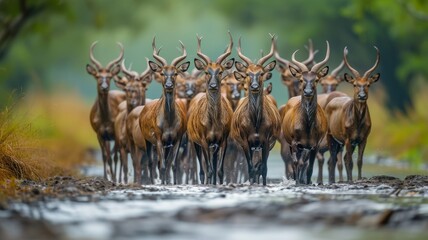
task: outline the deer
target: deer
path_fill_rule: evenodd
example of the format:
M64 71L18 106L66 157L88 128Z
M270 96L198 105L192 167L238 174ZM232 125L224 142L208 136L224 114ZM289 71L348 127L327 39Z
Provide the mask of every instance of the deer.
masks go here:
M317 84L321 78L328 74L329 66L321 67L329 60L330 50L328 41L326 41L327 45L326 55L323 61L316 64L310 69L304 64L295 59L295 55L298 50L295 51L292 56L292 63L296 66L290 65L289 67L292 75L299 79L301 95L289 99L282 113L283 117L282 122L282 133L287 142L290 146L290 150L293 164L286 164L287 167L292 166L292 170L291 174L298 184L310 184L312 175L314 161L321 141L324 137L327 131L327 120L324 111L317 103Z
M274 60L264 66L265 62L274 55L275 43L275 36L271 34L272 43L270 52L255 63L254 63L241 52L241 38L239 41L237 50L239 56L244 62L235 61L235 66L237 70L233 73L238 81L245 81L248 87L247 94L240 103L233 115L231 127L231 136L243 149L247 162L249 178L251 183L260 183L260 175L264 186L267 184L267 161L270 151L273 147L280 131L280 116L276 106L264 92L263 84L272 77L271 71L275 68L276 60Z
M173 161L175 168L173 172L173 183L176 184L177 180L176 174L178 167L176 160L182 137L186 130L186 112L185 105L180 101L176 101L176 81L177 75L187 71L190 64L189 60L180 64L186 58L187 54L184 44L180 41L182 51L182 55L176 58L168 65L167 61L157 53L155 40L155 36L152 43L153 51L153 56L159 63L149 61L150 69L154 72L160 74L163 92L161 98L146 104L141 112L139 122L142 134L146 142L146 152L147 156L151 157L152 146L156 146L156 152L160 162L160 172L162 184L170 184L170 172Z
M229 44L225 52L218 57L215 61L211 61L211 59L201 51L201 43L202 37L197 36L198 45L197 54L201 59L195 57L194 62L196 69L205 72L206 92L198 94L190 103L187 127L187 133L190 143L193 144L196 151L200 167L199 175L201 183L217 185L217 172L218 164L220 168L218 172L219 183L223 185L223 173L224 159L230 127L233 111L229 101L221 95L221 82L225 71L232 68L234 63L234 58L227 60L226 59L231 53L233 45L232 34L228 32L230 39Z
M345 73L344 80L353 85L354 93L353 98L347 96L334 98L326 105L326 113L328 120L328 128L327 139L331 157L328 167L329 175L329 183L335 183L335 168L337 160L337 154L344 146L346 151L344 158L348 182L352 182L352 171L353 165L352 154L358 145L358 155L357 159L358 171L358 179L361 179L361 173L363 162L363 157L365 148L371 129L371 120L369 110L367 103L368 98L369 88L372 84L378 81L380 77L380 73L372 74L379 64L380 58L380 54L379 49L375 46L377 54L375 64L362 75L349 64L347 57L348 51L346 46L344 49L344 61L348 69L351 71L352 75Z
M292 75L288 67L293 64L288 60L282 58L276 49L274 54L275 58L279 63L277 66L277 69L281 75L281 79L283 84L287 87L289 99L296 96L300 96L300 81ZM286 140L284 139L283 134L280 134L278 140L281 146L280 153L281 157L284 162L285 166L285 174L287 179L291 179L292 165L287 166L287 163L291 164L292 162L291 158L290 147ZM308 41L308 46L305 45L309 53L308 58L301 63L305 64L309 69L314 63L314 58L318 51L313 49L313 44L310 38ZM286 104L280 106L279 108L280 116L283 112ZM281 120L283 117L281 116Z
M332 99L336 97L347 96L346 94L338 91L336 91L337 87L343 80L338 74L344 67L344 61L342 60L340 64L328 75L320 80L320 83L322 87L322 94L319 94L317 100L319 105L325 110L326 105ZM319 150L316 157L318 161L318 176L317 183L322 185L323 181L323 167L325 160L324 153L329 150L327 141L327 137L325 137L320 144ZM342 156L342 151L339 151L337 158L338 160L337 165L339 176L340 181L343 181L343 176L342 171L343 173Z
M205 92L204 80L202 76L202 72L195 68L191 73L185 72L182 78L179 74L177 77L177 97L185 102L186 106L186 110L188 110L190 102L197 94L201 92ZM195 152L193 145L188 142L187 134L184 134L180 148L181 150L179 163L180 163L178 171L178 182L180 185L185 172L185 183L188 184L191 180L192 184L197 184L197 162Z
M86 67L87 72L97 80L97 97L90 111L90 121L92 129L95 131L101 149L103 164L103 172L104 178L108 180L108 176L110 176L112 181L116 183L116 173L113 169L111 154L110 142L115 140L114 120L119 112L119 104L125 100L125 93L115 90L110 90L110 85L111 79L115 77L120 71L120 66L117 64L122 60L124 53L123 45L119 42L118 44L121 50L119 56L110 62L104 68L101 64L94 56L93 51L97 43L95 40L90 47L90 60L92 64L87 64ZM117 161L115 156L115 167Z
M128 184L128 153L131 153L131 157L133 161L134 177L134 183L141 183L141 163L140 165L141 158L137 159L135 156L136 152L135 145L131 136L127 130L127 119L132 110L141 105L145 105L146 99L145 94L148 86L152 80L152 74L149 66L148 65L148 60L146 57L147 65L146 70L140 74L136 72L126 69L125 64L125 60L122 61L121 67L122 71L125 75L125 77L115 79L116 86L121 89L126 93L126 100L121 103L121 105L125 105L117 116L114 124L116 136L116 146L120 154L121 164L119 178L120 182L122 178L121 175L123 170L124 178L124 183Z

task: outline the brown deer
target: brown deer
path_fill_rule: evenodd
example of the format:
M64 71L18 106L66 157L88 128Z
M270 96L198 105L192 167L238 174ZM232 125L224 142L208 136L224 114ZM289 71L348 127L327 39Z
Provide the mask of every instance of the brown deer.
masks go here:
M317 104L317 81L328 74L328 66L324 67L320 70L319 69L329 60L330 48L327 40L327 45L326 56L323 61L316 64L309 70L305 64L298 62L295 58L296 50L292 56L292 62L296 67L292 65L289 66L291 74L300 80L300 86L301 96L297 96L290 99L283 110L282 133L290 147L293 164L292 165L293 172L291 174L298 184L307 184L311 183L311 179L314 161L318 150L319 144L326 133L327 129L327 121L323 109ZM287 167L292 164L286 164Z
M134 175L134 183L141 183L141 164L139 164L141 159L135 159L135 147L133 141L127 130L127 119L132 110L139 106L144 105L146 100L145 94L148 86L152 80L152 74L148 64L148 59L146 59L147 63L147 68L144 72L140 74L134 71L127 70L124 64L125 61L122 61L121 69L126 76L115 80L116 85L126 93L126 100L120 104L126 104L126 108L122 109L116 118L114 126L115 126L116 139L115 142L120 154L121 164L119 177L119 181L122 180L121 176L123 171L125 184L128 183L128 153L130 153L133 161Z
M187 132L190 142L194 144L200 166L200 178L201 182L207 184L208 182L215 185L217 181L217 176L218 160L220 160L220 167L218 174L220 184L223 184L223 168L225 152L227 147L227 140L230 129L230 124L233 112L228 100L221 95L221 83L224 71L233 67L234 59L225 60L231 53L233 42L231 35L229 31L230 42L225 52L218 57L216 61L211 61L210 58L201 52L201 43L202 37L197 37L198 43L198 47L197 54L202 60L195 58L194 62L197 69L205 72L206 92L198 94L191 102L189 110L189 117L187 127ZM202 156L203 155L205 162L203 161Z
M203 76L201 76L203 72L198 70L195 68L191 73L185 72L183 77L179 75L177 77L177 97L182 100L186 103L186 107L187 115L190 113L188 111L190 102L197 94L201 92L205 92L205 85ZM178 184L182 183L183 176L185 173L185 178L184 182L188 185L191 180L192 184L197 184L197 163L195 150L193 145L189 143L188 139L187 134L184 134L181 144L180 148L181 153L180 154L181 158L177 161L181 164L179 164L178 175Z
M244 88L244 84L236 79L233 73L233 71L229 71L224 79L221 83L221 91L222 95L228 99L231 105L233 111L235 111L239 102L241 98L241 93Z
M289 70L289 66L294 64L289 61L285 59L280 56L276 49L274 54L276 59L279 63L277 66L277 70L280 72L281 76L282 83L286 86L288 90L288 94L289 98L295 97L300 95L300 80L293 76ZM281 145L280 152L281 157L284 162L285 166L285 174L287 179L291 179L292 165L292 161L291 157L290 146L285 139L283 134L279 134L278 141ZM309 53L308 58L301 63L305 64L309 68L314 65L314 60L315 54L319 51L313 49L313 44L311 39L308 40L309 44L306 47ZM286 104L280 106L279 109L280 115L284 115L283 114ZM280 117L283 119L283 116Z
M358 170L358 179L361 179L361 171L363 163L363 156L368 137L371 129L371 122L369 110L367 103L369 89L370 85L378 81L380 77L379 73L371 75L378 65L380 58L379 48L375 47L377 55L375 64L361 76L358 71L351 67L347 59L348 50L345 46L344 51L344 60L346 65L351 72L353 76L345 73L344 78L346 82L353 84L354 90L354 97L336 97L329 102L326 107L326 112L328 120L328 131L327 138L330 149L331 161L329 161L329 183L335 183L335 168L337 160L337 153L345 146L346 153L344 158L348 181L352 181L352 172L353 164L352 155L357 145L358 147L358 156L357 160Z
M103 163L104 178L107 179L109 175L112 181L116 181L116 172L113 170L111 154L110 141L115 140L114 121L119 111L118 107L121 102L125 100L125 93L115 90L110 90L110 85L111 79L117 75L120 71L120 66L117 64L122 60L124 51L121 43L118 44L121 50L119 57L108 63L104 69L100 62L96 60L93 54L93 50L97 42L94 42L90 48L90 59L93 65L89 64L86 65L86 69L89 74L95 77L97 81L97 98L90 111L90 122L93 129L97 133L97 138L101 148Z
M318 95L317 101L320 106L325 110L326 105L332 99L336 97L348 96L344 93L336 91L338 85L342 82L342 78L337 74L342 70L344 66L344 61L342 60L338 67L337 67L328 75L320 80L321 85L324 93ZM323 182L323 167L325 160L324 153L329 150L327 139L325 136L320 144L319 151L316 157L318 161L318 176L317 183L322 184ZM343 177L342 172L343 172L342 157L342 151L339 151L337 158L338 159L337 166L339 173L339 177L340 181L343 181Z
M186 71L191 63L188 61L178 65L187 57L187 52L182 42L181 44L183 54L174 59L169 66L167 61L157 54L155 38L153 38L152 48L154 49L153 56L160 64L149 60L149 65L152 71L158 73L161 77L163 92L161 98L146 104L140 115L140 126L143 136L146 141L146 148L147 156L151 157L152 146L156 146L156 150L160 163L160 170L161 180L163 184L170 184L170 172L173 161L175 168L173 175L173 181L176 185L176 171L178 168L176 161L177 155L182 137L186 130L186 112L185 105L180 101L176 101L176 76Z
M250 182L252 183L260 181L260 176L262 176L263 185L267 184L267 161L270 151L273 147L280 131L280 118L279 113L274 103L264 94L263 83L272 77L271 71L275 68L276 62L275 60L263 66L266 61L274 55L274 45L275 37L271 35L272 41L271 50L268 54L257 61L257 63L253 63L249 58L242 54L241 49L241 39L239 39L238 49L238 55L245 63L236 61L235 66L238 71L234 72L235 78L239 81L246 81L248 87L247 94L240 103L233 115L231 129L231 136L242 148L246 157Z

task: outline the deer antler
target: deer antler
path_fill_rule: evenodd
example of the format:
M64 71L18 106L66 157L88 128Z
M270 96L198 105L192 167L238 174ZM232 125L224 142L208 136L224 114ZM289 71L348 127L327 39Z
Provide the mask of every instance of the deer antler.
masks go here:
M179 40L183 53L182 55L176 58L172 61L171 65L175 66L180 62L186 58L187 54L184 44L180 41Z
M303 72L305 72L309 71L309 70L306 65L300 62L295 59L295 54L300 50L296 50L292 55L292 63L299 68L301 68L299 69Z
M276 40L274 43L275 44L275 48L274 55L277 60L282 64L285 66L288 66L290 63L291 62L285 59L280 56L277 50L276 44Z
M231 53L233 45L233 41L232 36L229 30L228 33L230 38L230 42L225 52L226 53L224 53L217 58L216 63L221 64L221 62L223 62Z
M102 68L102 66L99 61L96 60L93 54L93 50L98 41L94 41L96 42L93 42L90 48L90 58L91 62L95 65L98 70L101 68Z
M114 65L119 63L122 59L124 54L124 50L123 45L119 42L117 42L117 43L121 49L121 51L119 55L119 57L107 64L106 69L110 70L110 68L114 66Z
M327 63L328 59L329 59L330 51L329 43L330 42L326 41L327 46L326 55L323 61L320 62L314 65L311 69L312 72L317 72L319 69L320 68L326 63Z
M268 59L272 57L275 51L275 45L276 47L275 40L275 35L269 34L271 37L271 41L272 41L271 45L271 49L269 53L265 56L258 60L257 65L261 65L262 66Z
M331 76L336 77L339 72L341 71L344 66L344 62L343 59L338 67L337 67L331 72Z
M149 66L149 60L146 56L145 60L146 58L146 62L147 66L145 70L140 74L140 78L150 73L151 71L150 67Z
M309 55L307 59L302 62L303 64L308 65L312 62L313 62L314 58L316 54L317 52L318 54L318 50L313 51L313 44L312 39L308 39L309 44L307 44L309 45L304 47L308 49Z
M160 63L164 66L168 65L166 60L160 56L158 55L160 51L160 49L158 50L156 49L156 45L155 40L156 42L156 36L154 36L152 43L153 53L153 57Z
M241 49L241 36L238 41L238 48L237 46L238 55L246 64L248 67L251 63L252 65L252 61L249 58L242 54Z
M347 58L348 50L346 46L344 49L344 61L346 65L352 73L354 76L355 77L360 77L360 76L359 72L352 67L350 65L348 62Z
M138 73L134 71L132 71L128 69L126 69L125 63L125 59L124 59L121 64L121 69L126 75L131 76L135 78L136 77L138 77ZM130 78L129 80L131 80Z
M368 78L374 70L375 70L379 63L380 59L380 54L379 49L375 46L373 47L376 49L377 53L376 61L373 67L366 71L363 77L364 78Z
M197 34L198 47L197 54L201 59L202 57L203 62L204 60L206 64L209 64L211 62L210 58L201 52L201 45L202 35L200 38Z

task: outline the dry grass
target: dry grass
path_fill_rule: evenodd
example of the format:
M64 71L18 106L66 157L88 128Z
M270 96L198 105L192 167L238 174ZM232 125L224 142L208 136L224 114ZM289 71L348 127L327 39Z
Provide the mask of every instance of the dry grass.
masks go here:
M96 140L90 127L88 117L89 109L80 99L77 95L69 94L64 95L48 96L41 94L34 94L22 99L19 104L3 110L0 115L0 183L5 183L13 179L41 180L55 175L74 175L78 173L77 166L93 161L87 150L96 146Z

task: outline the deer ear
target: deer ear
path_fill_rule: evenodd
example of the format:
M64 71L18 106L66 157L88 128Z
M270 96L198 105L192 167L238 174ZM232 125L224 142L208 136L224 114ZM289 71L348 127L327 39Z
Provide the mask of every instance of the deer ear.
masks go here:
M149 61L149 65L150 69L154 72L160 72L162 68L156 63L152 61Z
M203 71L205 69L206 65L204 62L199 59L195 58L194 61L194 62L196 69L201 70L199 71Z
M235 61L234 58L232 58L228 60L221 65L226 69L228 69L232 68Z
M95 69L92 65L88 64L87 63L86 68L87 72L90 74L95 76L97 73L96 67Z
M300 78L301 75L300 70L296 69L294 66L290 65L289 64L289 69L293 77L298 78Z
M180 72L186 72L188 69L190 65L190 61L189 61L182 63L178 68Z
M266 72L270 72L275 68L276 64L276 60L274 60L268 64L264 67L264 71Z
M272 74L273 73L269 72L267 73L266 73L264 81L270 80L272 76Z
M245 79L245 77L241 72L235 71L233 72L236 80L241 81Z
M118 78L114 78L115 85L119 88L123 90L125 90L125 88L128 82L128 79L125 77L124 77L117 79Z
M320 79L324 77L328 74L329 68L330 67L326 66L324 67L317 73L318 79Z
M152 81L152 74L149 74L147 75L142 78L142 82L148 84L150 84Z
M241 72L246 72L247 68L244 64L238 61L236 61L235 64L236 69Z
M353 84L355 80L354 79L352 76L346 73L344 75L344 80L349 83Z
M380 73L376 73L376 74L371 76L369 79L370 84L373 83L377 82L380 78Z

